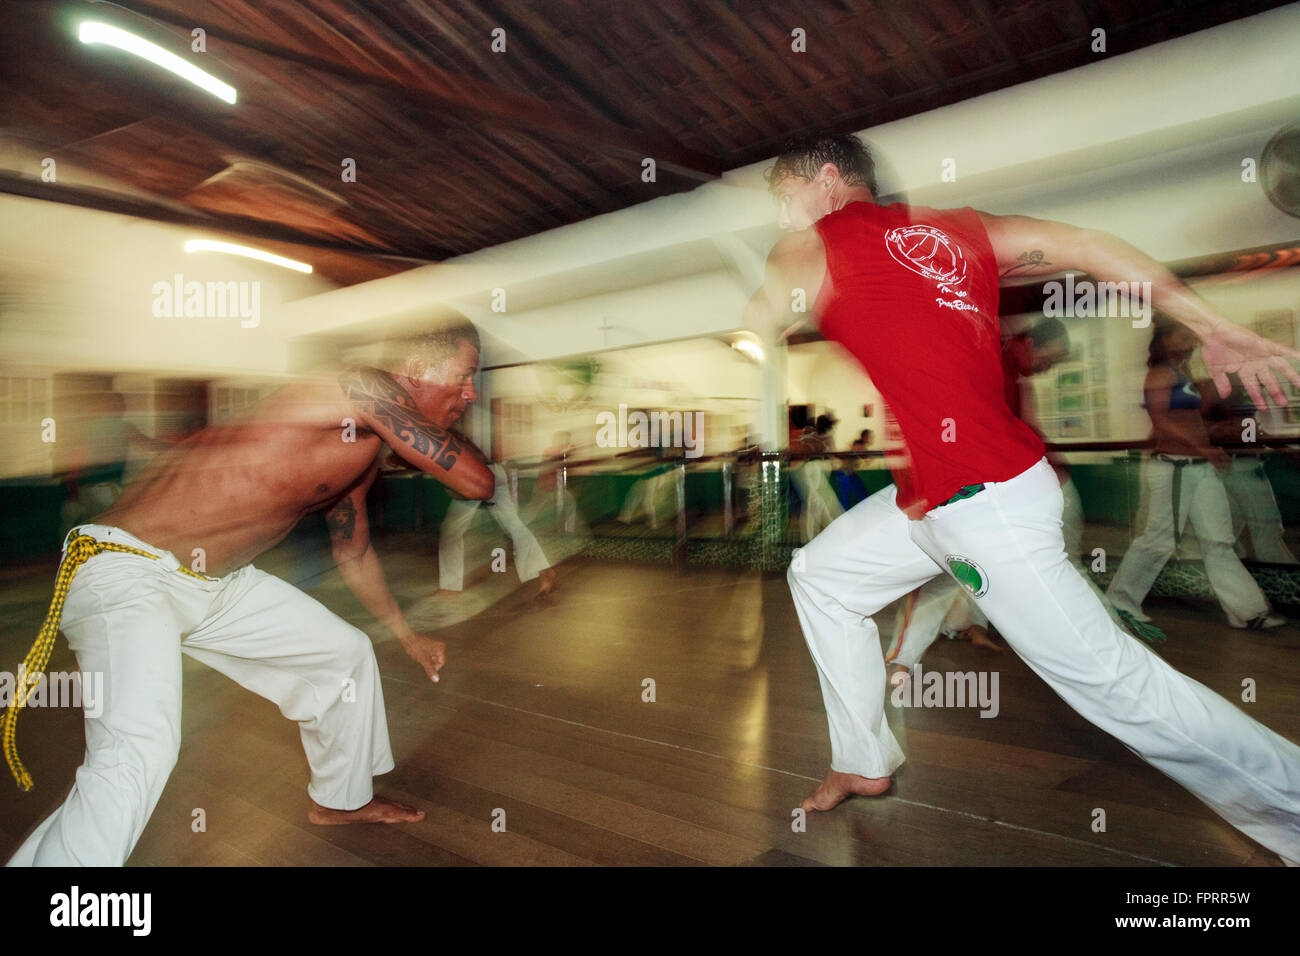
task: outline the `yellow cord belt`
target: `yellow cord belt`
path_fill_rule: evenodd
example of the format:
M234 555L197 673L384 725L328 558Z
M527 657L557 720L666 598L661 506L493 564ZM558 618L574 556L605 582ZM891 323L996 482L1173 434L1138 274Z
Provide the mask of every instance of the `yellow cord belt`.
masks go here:
M6 761L20 789L30 791L35 783L17 755L16 726L18 713L37 691L37 679L46 669L60 627L64 604L77 569L89 559L103 552L125 553L156 560L160 555L125 545L100 541L88 535L77 534L69 543L57 574L53 598L38 637L18 669L16 693L0 720L0 736ZM177 567L180 572L202 580L214 579L184 567Z

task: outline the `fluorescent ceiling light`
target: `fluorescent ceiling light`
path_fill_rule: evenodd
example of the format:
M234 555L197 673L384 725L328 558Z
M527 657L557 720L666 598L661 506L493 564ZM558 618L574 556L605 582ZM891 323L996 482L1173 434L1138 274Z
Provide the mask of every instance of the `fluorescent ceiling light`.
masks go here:
M313 273L312 265L286 258L254 248L226 242L196 239L187 241L184 246L185 252L200 252L205 251L227 253L256 259L307 274Z
M119 28L95 21L84 21L79 24L78 38L85 44L101 43L113 46L145 59L181 77L230 104L235 104L237 95L235 88L153 43Z

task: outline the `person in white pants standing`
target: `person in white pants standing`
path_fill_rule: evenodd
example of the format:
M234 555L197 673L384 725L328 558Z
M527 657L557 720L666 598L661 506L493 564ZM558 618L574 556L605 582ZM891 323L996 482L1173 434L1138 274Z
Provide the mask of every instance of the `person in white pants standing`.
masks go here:
M554 573L537 539L520 517L505 470L498 464L490 462L489 467L496 479L495 493L489 503L491 515L513 541L515 566L520 582L526 583L542 576L539 597L549 593L553 586ZM441 591L461 592L464 585L464 537L482 501L453 499L439 529L439 587Z
M1040 438L1008 409L999 363L997 303L1000 278L1080 269L1102 282L1148 282L1162 311L1197 327L1220 392L1227 392L1226 371L1239 371L1251 396L1262 402L1261 384L1285 403L1274 368L1300 385L1300 375L1290 364L1300 354L1226 322L1157 262L1110 235L1027 218L876 203L873 162L862 143L852 136L813 136L789 142L769 174L782 228L793 230L772 248L764 281L743 316L746 328L781 328L788 320L792 289L819 290L810 314L828 340L839 342L860 362L898 419L914 472L845 513L805 547L786 575L806 641L817 668L830 729L832 769L802 808L828 811L850 796L883 794L904 757L884 717L885 673L874 613L943 572L959 580L1016 653L1078 712L1187 788L1231 823L1290 862L1300 862L1300 748L1172 667L1119 627L1067 557L1061 531L1063 492Z
M1268 563L1297 564L1297 559L1285 542L1283 521L1274 490L1265 471L1265 459L1271 452L1254 442L1271 436L1264 431L1256 407L1247 399L1239 381L1233 381L1233 393L1222 401L1213 401L1202 408L1210 439L1229 453L1231 467L1221 478L1229 500L1233 523L1234 550L1240 557ZM1294 451L1287 450L1280 453L1294 460ZM1249 533L1249 549L1245 543Z
M1250 557L1259 562L1295 565L1300 563L1285 542L1283 521L1274 491L1265 471L1263 454L1234 451L1230 452L1231 466L1227 474L1222 476L1223 485L1228 496L1233 523L1234 549L1239 557ZM1249 532L1249 549L1244 543Z
M1201 411L1203 398L1185 368L1198 344L1194 333L1176 322L1156 327L1150 344L1149 371L1145 382L1146 404L1152 422L1153 451L1142 467L1144 530L1130 545L1106 593L1116 608L1142 621L1150 620L1140 608L1161 570L1176 551L1179 540L1189 522L1200 545L1206 574L1231 626L1238 628L1264 629L1282 626L1286 619L1271 613L1266 597L1234 551L1235 534L1228 499L1216 467L1229 464L1228 456L1211 442Z
M796 483L804 504L801 523L803 542L809 542L844 511L833 491L829 482L831 468L828 460L823 458L809 458L791 471L791 477ZM834 451L831 433L836 421L832 415L824 414L817 417L815 428L801 438L799 450L812 453Z

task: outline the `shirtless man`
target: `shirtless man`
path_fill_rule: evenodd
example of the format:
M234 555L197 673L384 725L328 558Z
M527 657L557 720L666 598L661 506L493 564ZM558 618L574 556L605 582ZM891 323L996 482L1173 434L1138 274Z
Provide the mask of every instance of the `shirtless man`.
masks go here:
M817 295L811 313L827 339L840 342L861 363L898 419L912 464L910 477L882 490L837 519L803 550L803 561L787 573L802 629L817 667L830 727L831 771L802 807L827 811L851 795L881 795L904 757L884 718L885 673L874 613L939 574L949 573L964 585L1013 650L1079 713L1188 789L1236 827L1292 863L1300 863L1300 748L1172 667L1119 627L1066 555L1061 528L1062 492L1039 435L1013 415L1007 404L999 359L998 278L1082 270L1102 281L1151 281L1156 307L1196 330L1220 394L1228 393L1228 373L1237 371L1254 401L1263 404L1261 384L1279 404L1286 404L1275 370L1300 383L1290 361L1300 355L1226 321L1156 261L1111 235L1029 218L876 203L873 163L859 140L842 136L804 139L783 150L768 180L780 204L780 225L792 231L769 254L766 280L747 308L746 327L773 328L787 316L793 288Z
M417 821L424 813L372 794L372 777L394 769L377 666L369 638L302 592L247 563L283 539L307 512L325 510L335 557L349 587L434 682L445 662L445 644L410 629L387 585L369 538L365 501L385 445L465 498L488 499L495 480L476 447L450 429L476 397L473 380L480 352L477 331L464 320L394 344L390 371L364 367L279 390L238 423L204 429L160 456L96 523L72 529L61 569L62 627L82 671L104 673L103 713L85 721L87 753L68 798L19 848L8 865L123 865L138 840L179 755L182 653L204 662L278 705L283 715L298 722L311 773L308 818L317 824ZM4 716L6 757L24 789L32 785L12 745L16 706Z

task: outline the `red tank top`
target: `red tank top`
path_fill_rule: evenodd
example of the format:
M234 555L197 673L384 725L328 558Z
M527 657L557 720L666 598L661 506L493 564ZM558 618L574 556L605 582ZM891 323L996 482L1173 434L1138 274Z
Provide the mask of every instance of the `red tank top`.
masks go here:
M920 512L940 506L966 485L1011 479L1036 463L1046 452L1038 434L1012 414L1005 396L998 316L998 276L995 257L982 223L973 209L936 210L925 207L854 202L815 223L826 250L827 279L816 301L822 335L843 345L861 364L896 416L911 462L910 480L898 481L900 508L920 504Z

